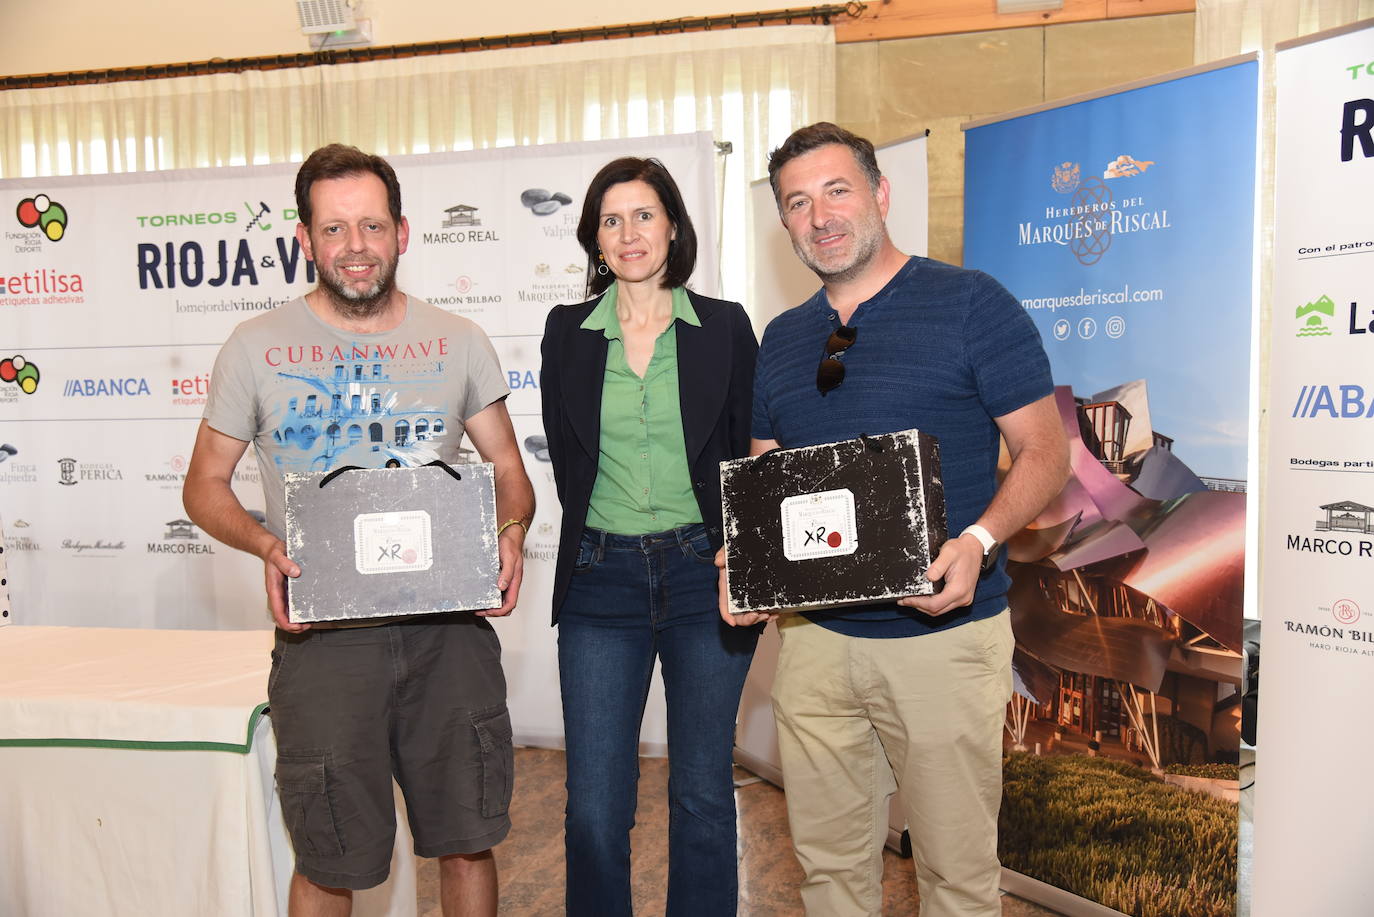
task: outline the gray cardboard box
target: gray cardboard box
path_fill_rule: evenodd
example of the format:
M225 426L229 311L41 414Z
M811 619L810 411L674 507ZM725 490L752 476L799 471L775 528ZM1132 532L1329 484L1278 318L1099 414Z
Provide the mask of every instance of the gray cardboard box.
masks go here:
M763 455L721 463L726 562L731 611L792 611L877 602L937 591L923 574L947 538L946 509L940 471L938 441L928 434L910 430L816 446L777 450Z
M501 604L493 468L489 463L385 469L350 469L338 474L285 474L287 553L301 568L301 577L288 579L290 621L303 622L371 618L493 608Z

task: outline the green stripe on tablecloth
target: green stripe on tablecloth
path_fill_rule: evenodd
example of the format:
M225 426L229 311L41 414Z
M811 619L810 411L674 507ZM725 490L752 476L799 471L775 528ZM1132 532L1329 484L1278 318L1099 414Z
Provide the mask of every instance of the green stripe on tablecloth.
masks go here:
M253 735L260 719L269 706L264 703L257 706L250 715L245 741L241 744L235 743L196 741L161 741L64 738L40 738L0 739L0 747L78 747L173 751L220 751L247 754L251 749Z

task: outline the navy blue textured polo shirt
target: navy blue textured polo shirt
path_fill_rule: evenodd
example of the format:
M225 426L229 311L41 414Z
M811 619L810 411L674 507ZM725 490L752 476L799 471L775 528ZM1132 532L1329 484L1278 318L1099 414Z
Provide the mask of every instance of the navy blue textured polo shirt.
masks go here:
M755 381L752 435L790 448L915 428L938 437L951 537L978 520L995 493L1000 434L994 421L1053 392L1050 369L1037 329L1018 301L989 275L913 256L878 294L858 306L848 323L858 329L856 341L842 356L846 371L842 385L822 396L814 382L827 337L840 324L824 290L770 322L761 341ZM808 617L829 629L852 636L902 637L926 634L1000 613L1010 581L1002 566L979 580L972 605L935 617L890 603L852 607L829 613L807 612Z

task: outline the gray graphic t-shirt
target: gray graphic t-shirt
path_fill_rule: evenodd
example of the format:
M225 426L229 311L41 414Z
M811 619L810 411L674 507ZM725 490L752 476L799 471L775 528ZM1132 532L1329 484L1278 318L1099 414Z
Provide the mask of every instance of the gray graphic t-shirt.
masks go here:
M368 468L422 465L437 458L452 464L467 460L462 444L466 420L509 393L493 347L477 324L409 296L406 315L399 327L381 334L356 334L333 327L318 318L302 297L239 325L224 344L214 366L204 418L212 429L255 446L266 502L267 528L284 539L284 472L326 472L348 464Z

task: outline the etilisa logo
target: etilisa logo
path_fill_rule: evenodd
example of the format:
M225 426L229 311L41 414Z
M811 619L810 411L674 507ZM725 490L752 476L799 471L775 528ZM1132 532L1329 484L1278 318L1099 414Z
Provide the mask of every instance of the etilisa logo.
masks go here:
M1334 317L1335 304L1329 297L1324 294L1316 300L1297 307L1295 311L1295 317L1301 324L1295 335L1300 338L1307 337L1329 337L1332 333L1326 322Z
M1312 384L1299 387L1290 416L1294 419L1367 419L1374 417L1374 398L1369 398L1363 385L1357 384Z
M53 200L46 194L39 194L33 197L22 199L16 209L16 218L20 225L28 229L39 229L48 240L55 242L59 241L65 236L69 218L68 212L63 205Z
M186 406L203 405L207 402L210 383L210 373L206 372L195 376L175 378L171 380L172 404Z

